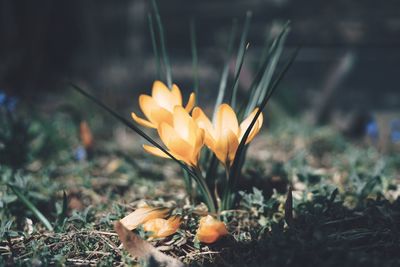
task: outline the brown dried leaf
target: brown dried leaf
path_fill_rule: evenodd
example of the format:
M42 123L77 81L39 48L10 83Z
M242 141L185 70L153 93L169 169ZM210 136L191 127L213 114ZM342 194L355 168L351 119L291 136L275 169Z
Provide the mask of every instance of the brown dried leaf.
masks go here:
M161 252L154 247L152 245L124 227L120 220L114 223L114 228L118 235L125 249L134 257L136 257L142 260L148 260L152 257L160 266L173 267L182 267L185 265L178 260Z

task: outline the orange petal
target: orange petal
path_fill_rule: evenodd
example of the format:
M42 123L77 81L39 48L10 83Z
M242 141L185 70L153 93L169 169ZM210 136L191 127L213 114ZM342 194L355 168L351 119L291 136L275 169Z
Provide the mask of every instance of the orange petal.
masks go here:
M180 137L189 143L193 143L194 139L194 135L193 131L194 123L192 118L189 114L184 108L179 106L175 106L174 108L173 119L173 123L175 131L177 132Z
M160 149L159 148L147 145L143 145L144 150L148 153L159 157L171 159L169 156ZM179 160L183 161L182 157L176 154L171 151L168 151L172 156Z
M142 94L142 95L139 96L139 104L140 108L147 119L148 119L152 122L151 114L154 109L158 109L158 105L154 100L153 98L147 95Z
M90 149L93 145L93 136L91 132L90 128L87 122L86 121L82 121L80 124L80 137L82 144L85 148L86 149Z
M160 81L155 81L153 84L152 92L152 96L155 101L160 106L171 112L172 112L173 109L175 105L179 105L179 99L176 98L171 92L165 84ZM182 103L181 101L180 104Z
M202 148L205 142L205 131L202 129L201 128L197 128L196 131L196 140L193 157L196 159L196 163L197 162L200 155L201 148Z
M195 93L191 93L189 98L188 103L187 103L185 108L187 112L190 112L193 108L195 104L195 100L196 98Z
M229 165L233 162L239 143L237 136L229 129L225 129L222 133L218 138L213 148L216 155L219 160L225 165Z
M229 129L236 135L240 134L239 133L239 125L237 119L237 117L233 109L227 104L221 104L218 109L217 114L216 122L215 126L216 130L216 134L219 135L221 134L223 130L228 129Z
M143 149L147 152L153 155L164 158L170 158L167 154L160 149L156 147L148 145L143 145Z
M149 121L146 120L139 117L133 112L131 114L132 119L139 124L145 127L153 128L157 128L154 124Z
M176 84L173 84L171 91L171 92L174 97L176 103L177 103L176 105L182 106L182 96L181 92L179 88Z
M149 220L157 218L163 218L168 214L169 210L165 208L159 208L145 207L143 208L139 208L122 219L120 221L128 230L132 230Z
M193 153L193 147L187 142L183 139L181 137L176 131L176 130L166 123L162 123L158 129L159 134L161 139L163 142L171 152L177 155L184 161L187 163L191 164L191 160L190 160Z
M192 115L193 119L196 121L197 125L205 131L205 142L208 147L213 147L215 142L216 136L212 123L202 110L201 108L197 107L196 106L193 110Z
M200 242L207 243L213 243L223 236L228 234L228 232L224 223L218 220L213 218L213 217L209 215L200 219L199 226L197 230L196 237Z
M261 112L256 122L253 127L246 141L246 145L247 144L252 141L252 140L257 134L261 128L263 123L263 115ZM241 140L247 129L250 125L258 110L258 107L251 112L251 113L240 125L240 132L241 130L240 140Z
M180 218L177 216L173 216L175 217L172 217L167 220L159 218L150 220L143 224L143 229L147 232L151 232L151 237L154 238L161 238L169 236L173 234L178 230L180 223Z
M196 139L195 133L197 128L198 128L192 117L189 114L183 107L179 106L175 106L174 108L173 117L173 123L175 131L179 134L180 137L186 141L191 145L195 145Z

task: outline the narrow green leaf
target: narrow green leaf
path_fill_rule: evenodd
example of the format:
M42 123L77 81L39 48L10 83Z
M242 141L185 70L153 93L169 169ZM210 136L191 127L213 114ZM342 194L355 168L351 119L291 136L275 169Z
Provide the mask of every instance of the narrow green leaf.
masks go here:
M236 72L232 90L231 106L235 111L237 103L237 91L239 83L238 83L241 71L246 53L248 49L248 44L245 49L240 59L238 71Z
M32 211L32 212L38 220L42 222L49 231L53 231L53 228L51 224L45 216L36 208L34 204L27 199L19 190L18 188L10 184L7 184L14 193L18 198L28 209Z
M160 58L157 44L155 35L155 31L153 23L153 19L151 14L148 14L148 22L150 33L153 51L155 57L156 65L156 69L157 79L161 80L161 62Z
M293 214L293 202L292 191L292 187L289 187L284 207L284 214L285 220L289 227L293 227L294 223Z
M198 68L198 56L196 40L196 36L195 23L193 19L192 18L190 25L190 33L192 60L193 77L194 83L194 92L195 90L197 104L198 104L199 94L199 87Z
M215 154L213 153L210 158L207 170L205 179L209 188L213 188L215 186L215 182L217 175L218 166L219 162Z
M294 61L297 55L299 49L296 49L293 53L289 61L278 75L274 82L270 86L270 88L259 106L259 108L250 124L242 138L235 155L234 161L230 169L229 182L224 194L224 199L230 199L231 192L236 184L237 177L240 175L241 169L241 155L245 148L245 143L248 137L258 118L281 81L287 72ZM231 203L228 203L229 207Z
M65 191L63 191L63 201L62 206L61 219L63 220L65 217L66 219L68 207L68 199L67 195Z
M234 110L236 109L238 82L241 70L245 56L245 54L248 48L247 37L250 25L252 14L249 10L246 14L246 17L243 29L240 40L240 43L236 60L235 69L235 79L232 91L231 104L231 105Z
M159 39L161 47L161 52L164 63L164 65L166 73L166 78L167 84L169 88L172 88L172 74L171 67L168 55L166 48L164 32L163 25L161 21L161 19L159 11L157 4L155 0L152 0L152 5L154 10L156 22L158 27Z
M289 30L289 23L290 22L286 23L281 32L272 44L265 58L263 58L264 62L262 63L262 67L259 68L259 72L253 82L250 88L250 96L248 104L244 113L245 116L252 112L256 105L261 103L259 101L263 99L269 87L268 85L270 84L272 76L275 70L281 54L287 34Z
M213 117L213 121L215 121L215 118L217 110L219 106L223 102L225 94L228 79L229 73L229 65L232 54L234 40L236 35L237 23L235 19L232 24L232 27L228 43L227 57L223 70L220 81L217 99L215 104Z

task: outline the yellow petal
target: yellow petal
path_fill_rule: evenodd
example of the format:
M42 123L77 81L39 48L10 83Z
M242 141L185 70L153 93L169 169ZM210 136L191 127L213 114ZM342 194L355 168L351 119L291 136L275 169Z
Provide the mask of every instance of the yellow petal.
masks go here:
M177 105L182 106L182 96L181 92L179 88L176 84L173 84L171 91L172 95L173 95L175 100L177 104Z
M153 98L147 95L142 94L142 95L139 96L139 104L140 108L145 116L149 121L153 122L151 117L152 111L159 108L158 104L155 102Z
M233 161L236 151L238 147L238 139L236 135L229 129L225 129L219 137L216 142L214 148L213 146L213 150L217 157L224 165L228 165L229 166Z
M146 120L139 117L133 112L131 114L132 119L139 124L145 127L153 128L157 128L154 124L149 121Z
M152 96L155 101L160 106L171 112L172 112L173 109L175 105L181 105L182 102L179 103L179 99L175 97L167 87L165 84L160 81L155 81L153 85L152 92Z
M169 156L160 149L156 147L147 145L143 145L143 149L147 152L153 155L164 158L170 158Z
M147 232L151 232L150 237L155 238L161 238L169 236L173 234L178 230L180 223L180 218L177 216L173 216L175 217L172 217L167 220L159 218L150 220L143 224L143 229Z
M161 122L166 122L170 124L172 124L172 116L171 112L160 106L158 104L153 98L147 95L140 95L139 98L139 105L142 111L149 121L157 127Z
M145 207L143 208L139 208L122 219L120 221L128 230L132 230L149 220L157 218L164 218L168 214L169 210L165 208L159 208Z
M196 106L193 110L192 115L193 119L196 121L197 125L205 131L205 142L208 147L213 147L215 142L216 136L212 123L202 110L201 108L197 107Z
M263 115L261 112L256 122L253 127L246 141L246 145L247 144L252 141L252 140L257 134L261 128L263 123ZM258 107L251 112L251 113L240 125L240 129L241 133L240 136L240 140L241 140L247 129L250 125L258 110Z
M163 142L171 152L177 155L184 161L187 163L191 164L191 159L193 152L193 147L183 139L181 137L176 131L176 130L166 123L162 123L158 129L159 135L161 139Z
M207 244L213 243L223 236L228 234L228 232L224 223L218 220L213 218L213 217L209 215L200 219L199 226L197 230L196 237L199 241L205 243L209 243Z
M155 109L153 110L151 114L152 122L154 122L155 125L159 125L164 122L168 124L172 125L173 121L173 117L172 113L163 108L159 107L161 108Z
M236 135L240 134L239 133L239 125L237 119L237 117L233 109L227 104L221 104L218 109L215 127L217 136L221 134L223 130L228 129L229 129Z
M192 117L189 114L183 107L179 106L175 106L174 108L173 117L173 123L175 131L179 134L179 136L193 146L194 145L196 141L195 130L198 128Z
M190 112L193 108L195 104L195 93L191 93L189 98L188 103L187 103L185 108L187 112Z
M192 160L194 166L196 166L200 156L200 152L204 144L205 138L205 132L203 129L197 128L196 131L196 143L195 143L193 155Z

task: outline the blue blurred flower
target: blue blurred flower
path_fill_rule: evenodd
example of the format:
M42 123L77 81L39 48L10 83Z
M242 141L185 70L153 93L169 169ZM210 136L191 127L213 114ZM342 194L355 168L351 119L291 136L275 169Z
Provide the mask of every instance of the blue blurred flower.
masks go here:
M15 110L18 100L17 98L8 96L4 91L0 90L0 107L5 107L7 110L11 112Z
M0 106L5 104L7 98L6 94L2 91L0 89Z
M393 143L397 143L400 142L400 119L395 119L391 121L390 126L390 131L391 139Z
M379 129L377 124L375 120L373 118L366 126L366 135L374 141L377 141L379 137Z
M75 159L78 161L82 161L86 160L87 156L87 154L86 149L82 146L80 146L75 149Z
M18 102L18 99L14 97L10 97L6 100L8 100L6 104L6 108L10 111L14 111Z

